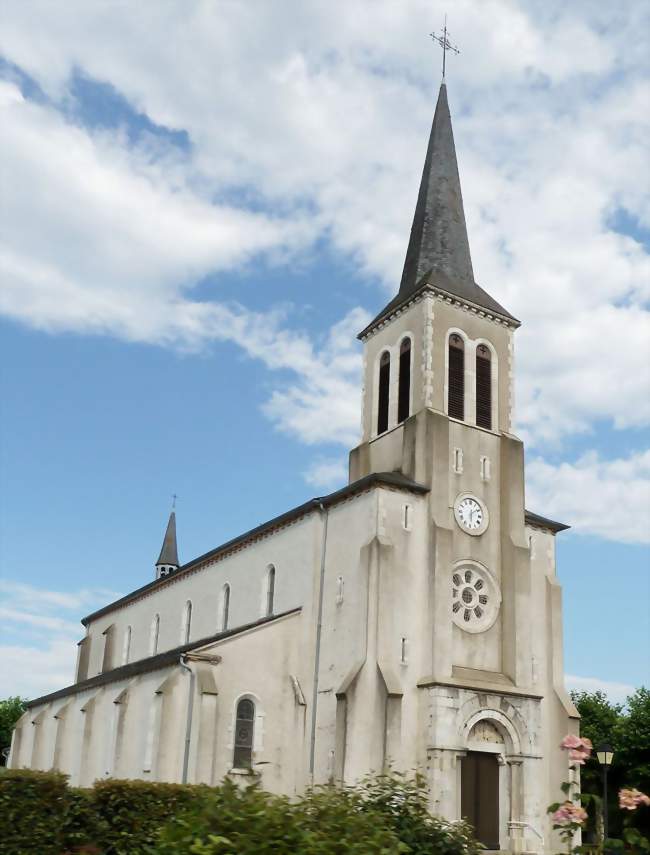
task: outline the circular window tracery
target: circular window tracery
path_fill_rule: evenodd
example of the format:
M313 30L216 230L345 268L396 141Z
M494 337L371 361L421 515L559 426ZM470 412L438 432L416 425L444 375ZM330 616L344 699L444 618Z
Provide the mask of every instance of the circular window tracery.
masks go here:
M496 619L501 601L501 597L497 584L486 569L477 564L473 563L457 569L452 575L452 618L458 627L470 632L481 632L490 628Z

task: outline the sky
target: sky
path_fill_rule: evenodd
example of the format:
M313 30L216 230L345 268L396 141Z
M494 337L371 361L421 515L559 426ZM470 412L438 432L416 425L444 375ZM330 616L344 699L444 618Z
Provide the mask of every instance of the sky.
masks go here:
M440 53L429 37L449 13L449 29L461 52L448 58L447 81L475 276L489 293L524 323L516 335L516 426L526 445L526 507L573 526L558 537L558 574L564 589L565 667L569 688L605 691L616 701L650 680L650 323L650 204L647 141L650 136L650 8L645 1L458 0L446 6L430 0L295 0L111 0L5 0L0 38L0 135L2 175L0 254L0 695L36 696L72 683L81 616L151 580L174 493L182 562L310 498L344 485L348 452L359 440L361 355L355 335L397 291L440 77Z

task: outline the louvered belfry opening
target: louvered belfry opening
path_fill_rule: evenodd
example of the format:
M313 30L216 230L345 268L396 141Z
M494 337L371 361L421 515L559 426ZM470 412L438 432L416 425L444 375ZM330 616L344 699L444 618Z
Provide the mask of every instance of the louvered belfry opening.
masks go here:
M448 416L464 421L464 394L465 390L464 351L464 343L462 337L456 334L452 334L449 339L448 366Z
M484 345L479 345L476 352L476 425L488 429L492 429L492 387L491 356L490 349Z
M390 355L387 351L382 354L380 361L379 373L378 402L377 433L380 434L388 430L389 408L390 365Z
M405 338L402 342L400 347L399 370L398 416L398 424L404 421L410 416L410 394L411 372L411 342L409 338Z

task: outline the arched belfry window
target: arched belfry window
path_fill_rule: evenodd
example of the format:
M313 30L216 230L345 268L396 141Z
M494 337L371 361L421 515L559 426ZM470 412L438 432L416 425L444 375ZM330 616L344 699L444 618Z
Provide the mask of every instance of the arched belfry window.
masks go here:
M386 350L381 356L379 366L378 397L377 433L380 434L384 432L388 429L389 413L390 362L390 354Z
M448 357L448 415L453 418L463 420L465 416L464 409L465 376L464 353L464 341L460 335L453 334L449 336Z
M255 711L255 706L252 700L245 698L239 701L236 712L236 719L233 762L233 767L237 769L242 769L251 768L252 764L253 737L254 733Z
M230 585L227 583L223 586L222 595L221 629L221 631L225 631L228 629L230 597Z
M476 425L490 430L492 427L492 377L491 354L490 348L482 344L477 347L476 354Z
M274 607L275 581L276 572L274 566L270 565L267 572L266 606L266 615L270 617L273 613Z
M400 346L399 365L398 415L398 423L402 422L408 418L410 414L410 397L411 375L411 342L410 338L404 338Z

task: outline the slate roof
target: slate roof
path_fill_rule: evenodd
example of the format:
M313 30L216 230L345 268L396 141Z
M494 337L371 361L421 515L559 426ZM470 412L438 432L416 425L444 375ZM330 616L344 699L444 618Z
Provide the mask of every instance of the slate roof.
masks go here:
M525 511L525 520L526 524L536 527L548 529L554 533L568 530L570 526L544 517L528 511Z
M160 554L155 566L168 565L178 567L179 563L177 547L176 526L176 520L175 513L173 510L170 515Z
M180 645L170 650L126 664L51 693L29 701L26 706L30 708L68 696L124 679L128 679L140 674L162 669L179 661L182 654L202 647L220 640L226 639L292 614L298 614L302 609L298 607L281 613L263 617L256 621Z
M514 317L475 282L463 205L461 187L446 88L444 81L440 88L432 126L398 295L380 312L359 336L363 337L379 322L428 286L498 315L519 326L519 322Z
M427 493L429 488L395 472L385 472L371 474L352 483L335 492L325 496L314 498L236 537L196 558L160 579L154 580L83 618L81 623L86 626L92 621L134 600L158 587L169 583L181 574L194 569L206 561L224 554L245 543L299 518L321 507L328 507L353 495L376 486L391 486L417 493Z

